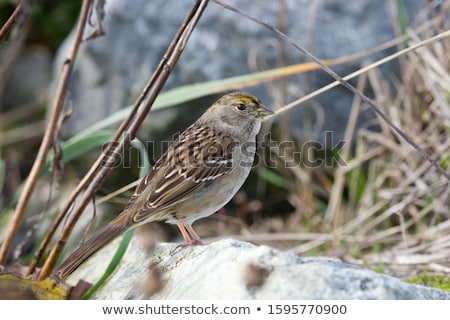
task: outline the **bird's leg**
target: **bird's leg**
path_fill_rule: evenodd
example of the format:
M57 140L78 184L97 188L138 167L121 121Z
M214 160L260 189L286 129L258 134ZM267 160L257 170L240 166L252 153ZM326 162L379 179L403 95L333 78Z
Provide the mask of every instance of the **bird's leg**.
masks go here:
M217 211L218 217L217 227L218 231L218 235L221 236L225 233L226 223L225 218L226 220L225 212L225 208L222 208Z
M183 220L180 220L178 224L177 225L181 232L185 242L186 243L180 244L176 247L185 247L193 245L202 245L202 240L201 242L200 238L190 225L186 225Z
M182 235L185 242L186 243L190 243L192 240L189 235L189 234L186 229L182 222L178 222L177 225Z
M192 239L190 245L203 245L203 244L200 238L191 225L186 225L185 227L191 236L192 236L193 240Z

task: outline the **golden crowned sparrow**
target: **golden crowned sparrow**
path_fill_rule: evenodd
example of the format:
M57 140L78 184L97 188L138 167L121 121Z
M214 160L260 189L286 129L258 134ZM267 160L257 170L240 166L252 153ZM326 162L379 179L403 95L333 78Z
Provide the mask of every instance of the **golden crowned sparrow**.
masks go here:
M61 278L65 278L89 257L125 231L142 224L155 221L165 221L178 226L187 245L201 243L200 239L191 226L194 221L212 214L227 204L240 188L246 179L253 163L256 146L256 136L261 128L262 117L273 113L254 96L248 93L237 92L223 96L210 107L200 118L180 135L142 180L123 211L103 229L78 247L54 272Z

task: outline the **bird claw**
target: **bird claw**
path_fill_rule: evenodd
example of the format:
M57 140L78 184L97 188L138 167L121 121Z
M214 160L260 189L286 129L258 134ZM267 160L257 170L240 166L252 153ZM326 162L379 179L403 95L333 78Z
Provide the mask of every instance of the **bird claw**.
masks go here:
M183 248L187 247L200 245L204 245L204 243L199 239L193 239L189 241L187 241L184 243L177 245L175 249Z

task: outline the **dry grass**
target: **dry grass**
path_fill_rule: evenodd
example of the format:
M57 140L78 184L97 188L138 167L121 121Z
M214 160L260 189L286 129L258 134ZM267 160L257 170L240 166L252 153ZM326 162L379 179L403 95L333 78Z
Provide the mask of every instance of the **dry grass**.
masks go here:
M327 170L312 170L302 167L278 170L292 188L287 198L294 208L292 215L286 220L274 218L245 228L241 238L260 243L269 243L302 255L308 254L335 255L353 263L400 272L411 276L411 271L430 270L450 275L450 185L421 155L402 139L381 119L375 119L380 131L355 130L356 116L368 106L361 104L360 99L355 98L346 133L346 140L353 141L355 147L354 152L344 148L341 153L347 164L336 168L331 173ZM450 55L450 40L446 38L430 45L410 52L400 58L401 72L399 79L387 79L376 68L359 78L358 90L363 90L369 86L374 90L375 99L392 121L409 135L448 171L450 159ZM436 16L434 20L423 23L434 26L419 35L410 29L408 35L409 46L438 34L443 30L448 30L448 22ZM327 203L325 211L320 208L319 201Z

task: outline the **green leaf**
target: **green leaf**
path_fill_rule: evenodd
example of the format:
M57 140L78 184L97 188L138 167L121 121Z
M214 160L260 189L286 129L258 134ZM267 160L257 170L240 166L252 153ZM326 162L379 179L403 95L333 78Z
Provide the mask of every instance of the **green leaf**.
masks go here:
M140 175L139 173L140 178L143 178L148 171L150 170L151 166L150 161L148 156L148 152L145 147L145 146L141 141L136 138L131 141L131 145L139 150L140 154L140 160L141 160L139 165L140 171Z
M285 190L289 190L289 184L284 177L272 170L270 170L264 167L260 167L257 171L258 175L268 182L273 184Z
M203 97L208 95L220 93L229 90L235 90L256 85L265 82L317 69L317 65L310 63L300 64L253 73L229 78L182 86L176 88L171 90L160 93L156 99L152 108L153 111L182 104L195 99ZM128 115L133 106L128 106L115 112L106 118L79 133L82 135L87 135L108 127L124 120Z
M443 169L447 170L447 169L449 166L450 156L447 156L443 158L441 162L441 164L440 164Z
M396 3L398 15L400 31L402 35L406 35L409 26L409 22L406 7L404 1L405 0L397 0ZM409 46L407 39L406 41L405 39L404 44L405 48Z

